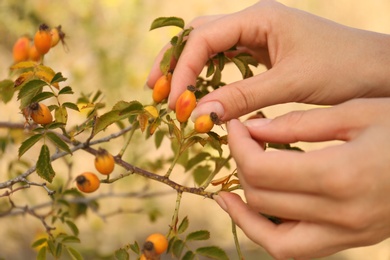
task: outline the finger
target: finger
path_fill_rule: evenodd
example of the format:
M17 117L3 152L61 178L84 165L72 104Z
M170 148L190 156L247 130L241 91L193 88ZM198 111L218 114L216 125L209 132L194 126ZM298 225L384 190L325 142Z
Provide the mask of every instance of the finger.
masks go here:
M165 52L172 46L170 42L162 48L156 57L149 74L147 79L147 83L146 83L148 87L153 88L154 85L157 80L162 74L160 67L160 63L163 57ZM195 28L201 25L216 19L222 16L223 15L211 15L207 16L202 16L197 18L190 22L187 26L187 28L191 27Z
M297 76L293 75L289 77L281 77L280 75L291 74L284 68L284 64L279 63L278 66L273 68L253 77L235 82L213 91L201 99L198 103L192 115L192 120L201 115L213 112L217 113L219 118L223 121L227 121L233 119L267 106L284 103L291 100L298 101L302 99L296 85L300 80Z
M197 27L190 34L185 47L178 61L172 80L172 90L170 95L169 104L172 109L178 97L188 85L194 85L198 76L210 58L219 52L225 51L237 45L246 47L255 45L254 41L258 38L263 38L262 45L266 45L265 37L265 33L251 30L248 30L245 19L240 19L247 13L252 16L259 14L251 11L245 10L232 14L218 17L215 19Z
M358 107L351 103L345 103L334 107L324 108L318 108L305 111L296 111L285 114L272 120L268 119L257 119L247 120L245 123L253 138L267 142L292 143L300 141L313 142L336 140L349 141L363 128L367 125L367 121L362 115L362 111Z
M320 194L328 194L327 188L332 182L332 177L337 180L336 176L340 171L340 165L344 162L341 160L349 160L344 156L352 151L345 151L350 146L333 146L321 150L304 153L300 152L283 150L265 152L257 142L253 140L249 132L245 126L237 120L231 120L228 125L228 141L231 153L236 162L240 181L244 188L249 187L253 187L263 189L279 190L287 192L296 192ZM333 173L331 175L326 173Z
M248 237L258 244L262 245L262 237L257 238L260 233L259 230L263 230L265 233L274 229L276 225L263 216L249 207L237 194L228 192L219 192L215 199L220 206L228 213L236 225L237 225L241 228ZM249 228L250 225L253 228Z
M324 225L312 222L298 221L287 221L281 224L276 225L262 216L256 211L243 202L241 198L236 194L227 192L219 192L217 201L230 216L233 220L252 241L262 246L276 259L304 259L325 256L341 250L356 243L357 237L355 233L349 233L344 229L329 225Z

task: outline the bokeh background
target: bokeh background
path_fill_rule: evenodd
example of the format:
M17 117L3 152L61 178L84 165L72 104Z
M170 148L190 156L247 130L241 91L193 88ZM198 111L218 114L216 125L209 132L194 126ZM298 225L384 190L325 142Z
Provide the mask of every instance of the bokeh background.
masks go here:
M40 23L44 22L52 26L61 25L66 34L67 48L58 47L45 57L45 63L68 78L67 84L71 86L77 95L102 90L108 108L113 106L118 100L138 100L144 103L150 102L150 92L144 86L150 68L158 51L177 31L171 27L149 32L150 23L158 16L180 16L188 23L196 16L234 12L258 2L254 0L231 1L221 0L158 1L154 0L69 0L65 1L37 0L0 0L0 80L8 77L8 69L12 62L12 46L17 37L26 33L32 35ZM116 249L135 240L142 241L147 234L157 231L165 233L168 229L175 198L175 193L159 184L147 183L155 190L164 194L150 199L123 198L119 195L128 191L140 191L147 182L132 177L112 185L104 185L101 190L102 194L117 194L101 200L101 210L97 212L89 212L87 216L76 220L81 232L82 243L79 247L83 252L87 259L97 259L107 257ZM385 0L362 1L336 0L319 1L305 0L297 1L285 0L280 2L350 26L390 34L390 19L388 13L390 2ZM228 251L232 259L236 259L230 228L230 218L212 201L185 194L181 210L181 217L188 215L191 222L190 229L209 229L213 235L210 243L216 244ZM30 248L31 242L45 230L39 221L29 216L18 215L16 216L0 217L0 259L31 259L35 257L36 252ZM348 250L324 259L376 259L380 260L390 259L390 241L385 241L375 246ZM125 157L136 165L142 165L165 152L160 149L157 153L144 155L154 145L139 138L133 144L132 152ZM19 205L39 203L48 198L41 189L35 188L12 197ZM7 104L0 103L0 121L22 122L23 118L18 112L18 104L15 100ZM248 259L270 259L259 246L255 245L239 232L242 248ZM76 175L80 171L93 170L93 157L80 151L74 159L70 174ZM8 179L7 168L8 162L17 157L17 147L9 147L0 157L0 183ZM286 104L263 109L270 118L297 109L310 109L310 105ZM154 222L150 222L144 211L161 211L161 216ZM226 74L225 82L237 80L240 74L234 68ZM142 209L143 213L127 213L108 215L121 207L124 211ZM106 145L114 154L120 150L120 144L114 141ZM303 149L317 149L325 144L300 144ZM33 163L36 155L28 152L24 159ZM5 203L6 197L0 197L0 206ZM71 120L79 120L79 115L71 115ZM0 129L0 136L8 133L4 129ZM56 163L55 167L61 167L60 163ZM116 169L116 173L120 173L120 169Z

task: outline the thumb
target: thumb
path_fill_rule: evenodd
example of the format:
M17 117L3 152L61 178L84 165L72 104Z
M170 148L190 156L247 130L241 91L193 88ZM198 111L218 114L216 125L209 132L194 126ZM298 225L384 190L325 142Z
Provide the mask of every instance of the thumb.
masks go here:
M276 104L283 103L293 100L298 100L299 96L296 96L299 91L294 91L293 82L291 78L284 77L280 76L285 74L280 66L277 68L275 67L256 76L229 84L210 93L200 100L192 114L192 120L195 120L198 116L215 112L221 121L227 121L231 119L236 118L264 107Z

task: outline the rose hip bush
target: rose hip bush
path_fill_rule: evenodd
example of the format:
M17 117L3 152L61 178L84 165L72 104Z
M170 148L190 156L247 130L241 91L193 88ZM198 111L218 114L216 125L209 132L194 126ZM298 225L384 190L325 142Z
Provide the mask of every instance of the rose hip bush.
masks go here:
M175 111L170 111L167 106L171 76L175 73L173 65L178 59L193 28L186 28L183 19L175 17L163 17L153 20L150 30L168 26L178 27L182 31L171 39L171 47L165 53L160 65L163 75L150 94L149 102L140 102L131 94L132 99L119 100L110 109L104 106L103 92L76 95L74 90L79 86L68 86L66 73L57 71L45 62L45 56L56 50L57 46L66 44L66 28L41 24L33 39L26 36L14 40L13 61L9 61L9 76L0 81L0 99L5 104L16 102L20 111L13 111L15 117L20 116L20 124L1 122L4 128L20 128L24 130L21 142L5 139L1 141L2 152L11 145L19 147L14 161L9 163L9 178L0 180L0 217L10 217L18 212L40 221L44 234L30 243L36 251L36 259L45 259L50 256L56 259L64 258L83 259L82 246L83 242L80 238L79 219L89 211L99 212L99 195L90 200L89 193L98 194L102 186L122 182L131 176L136 175L169 187L176 193L176 199L171 202L174 207L170 223L166 223L166 233L162 235L158 233L152 235L144 241L131 241L112 252L111 257L118 259L160 259L161 255L166 254L173 259L198 259L202 257L213 259L229 259L225 250L218 245L204 243L201 247L195 242L209 240L213 230L202 229L193 231L189 229L191 216L180 211L183 193L187 193L210 199L219 191L234 191L241 188L232 159L227 148L227 138L223 125L214 112L200 117L194 124L188 120L199 99L210 92L225 85L222 78L224 68L227 63L233 63L245 78L253 76L251 66L257 66L257 60L245 53L233 55L235 46L210 58L205 69L205 76L198 78L195 86L189 86L177 102ZM141 134L145 141L153 140L154 147L150 147L150 152L157 151L165 141L170 144L171 156L152 157L150 167L139 167L136 162L126 160L123 155L134 150L139 143L134 141L136 133ZM27 189L43 189L51 200L42 204L30 202L26 195L24 204L14 201L14 193L21 193ZM86 152L94 157L95 173L86 169L72 168L72 157L82 157ZM119 152L106 150L101 146L115 139L122 139ZM232 234L238 254L232 258L243 258L234 223L232 223ZM65 174L54 166L57 160L64 160L72 174ZM24 155L34 149L38 151L34 162L23 162ZM282 149L297 149L287 144L267 144L268 147ZM172 177L184 175L191 176L191 182L181 182ZM86 115L80 122L70 116L84 111ZM149 222L158 218L158 213L149 211ZM16 172L15 164L20 164ZM271 221L279 221L271 216ZM119 129L108 133L110 129ZM151 191L145 189L145 194ZM41 209L47 209L43 214Z

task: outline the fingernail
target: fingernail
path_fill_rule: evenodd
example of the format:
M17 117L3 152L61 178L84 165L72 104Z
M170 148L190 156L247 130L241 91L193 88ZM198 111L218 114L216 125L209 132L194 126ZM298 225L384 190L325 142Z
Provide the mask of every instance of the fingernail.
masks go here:
M255 119L250 119L243 122L245 126L250 127L256 128L265 126L265 125L269 124L272 120L273 119L263 118L259 118Z
M218 195L214 195L213 198L221 208L225 211L227 211L227 206L225 202L222 197L221 197Z
M195 119L200 116L206 114L210 114L211 112L215 112L218 116L218 118L222 118L224 114L224 109L221 103L216 101L210 101L208 102L202 103L195 108L191 115L191 119L194 123L195 121Z

